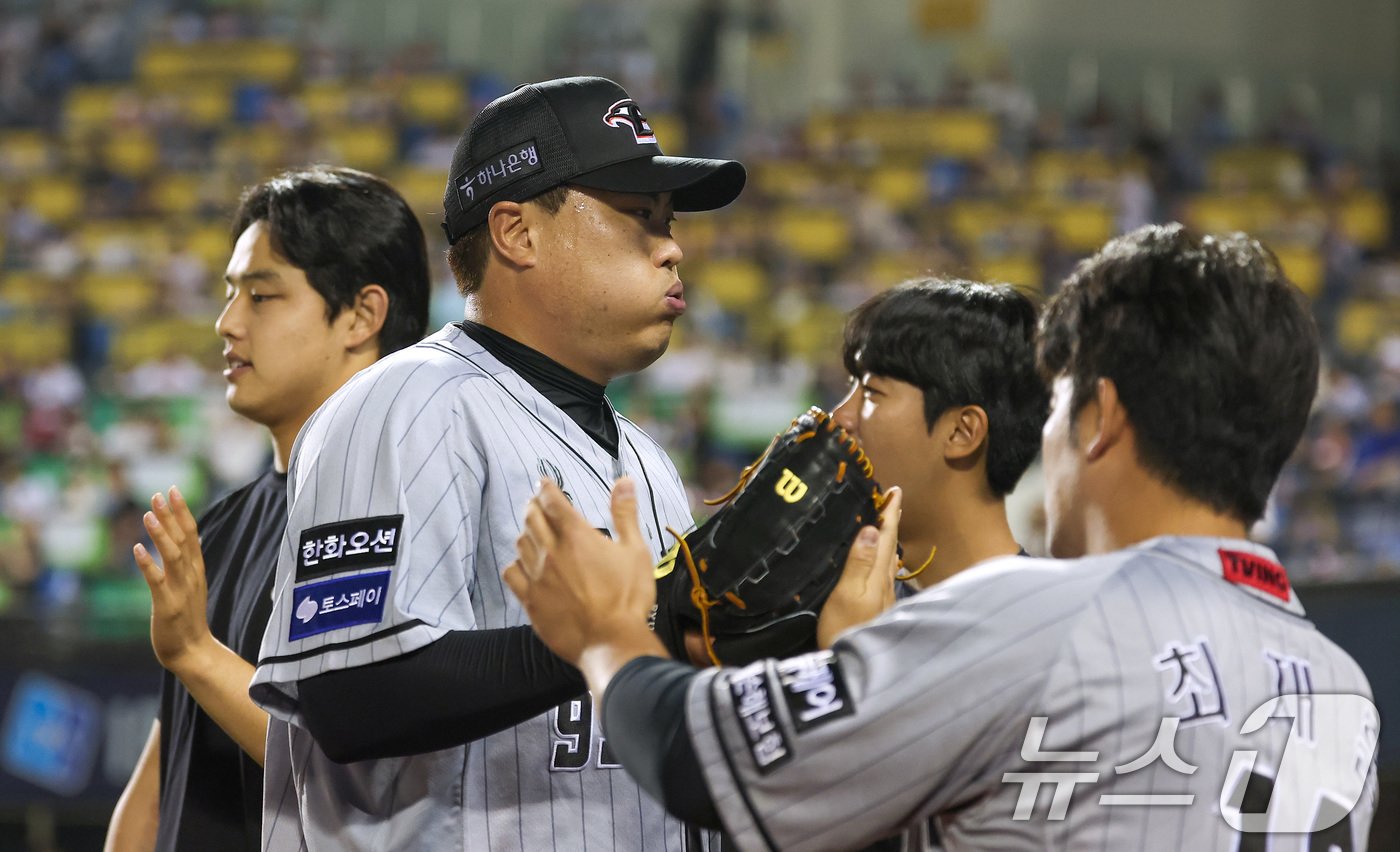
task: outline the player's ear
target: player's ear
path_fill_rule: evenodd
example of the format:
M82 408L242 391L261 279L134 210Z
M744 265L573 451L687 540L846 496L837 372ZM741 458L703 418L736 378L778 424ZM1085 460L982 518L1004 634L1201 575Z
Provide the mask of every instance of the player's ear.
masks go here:
M510 201L502 201L493 205L488 214L487 225L494 251L510 264L524 268L534 267L536 260L536 247L530 225L530 209L526 204Z
M350 323L347 331L346 344L347 349L356 349L377 338L386 321L390 299L385 288L376 283L364 285L356 295L354 301L347 311L350 315Z
M951 460L975 458L985 446L989 433L989 422L987 414L981 406L968 405L953 409L947 413L951 420L948 426L944 450L945 458Z
M1116 384L1109 378L1100 378L1096 381L1094 398L1085 406L1085 414L1092 414L1092 418L1086 425L1088 429L1086 451L1088 459L1092 461L1100 458L1126 437L1130 427L1126 411L1118 394Z

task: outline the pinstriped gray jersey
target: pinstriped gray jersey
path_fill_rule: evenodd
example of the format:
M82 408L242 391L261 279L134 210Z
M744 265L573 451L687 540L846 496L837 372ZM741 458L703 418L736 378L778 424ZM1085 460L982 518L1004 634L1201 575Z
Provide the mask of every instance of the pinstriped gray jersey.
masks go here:
M619 417L619 458L614 459L567 416L453 325L415 346L386 358L354 377L312 417L297 440L289 476L289 524L278 566L274 607L251 689L253 697L274 716L268 742L264 843L274 849L681 849L683 827L648 799L612 759L589 700L583 698L478 742L424 755L340 765L328 760L302 725L297 682L317 674L391 658L425 646L451 630L521 626L529 621L499 575L513 558L527 500L541 476L552 477L596 528L610 528L610 486L618 475L629 474L637 481L642 531L658 556L668 548L666 526L685 530L692 524L680 479L663 451L636 426Z
M900 603L873 623L844 634L831 651L700 674L688 692L688 728L725 827L742 849L853 849L934 818L948 849L1246 850L1272 833L1330 827L1323 848L1364 849L1375 804L1375 749L1379 727L1368 682L1355 662L1309 623L1271 551L1241 540L1163 537L1112 554L1069 561L1010 558L982 564Z

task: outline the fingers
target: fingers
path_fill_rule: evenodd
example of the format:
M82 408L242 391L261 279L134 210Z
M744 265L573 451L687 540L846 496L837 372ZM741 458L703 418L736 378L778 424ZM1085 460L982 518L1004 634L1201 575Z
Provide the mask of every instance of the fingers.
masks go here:
M890 489L890 498L883 511L880 523L878 539L878 549L875 555L875 565L886 567L892 579L898 570L898 526L902 511L903 491L896 486Z
M528 538L537 552L544 552L549 550L555 545L556 536L543 507L539 495L527 505L525 520L522 531L522 539ZM528 562L527 567L535 570L538 566L532 562Z
M151 511L143 514L143 522L148 534L161 556L163 565L168 566L181 558L182 554L179 546L173 539L164 523L160 520L155 512Z
M191 510L178 487L172 486L169 491L169 500L176 524L183 531L187 541L198 541L198 532L197 523Z
M573 505L561 489L551 479L541 479L539 490L532 502L538 504L554 535L561 536L580 527L591 530L592 528Z
M615 483L611 496L611 511L614 528L617 532L618 539L623 545L631 547L642 541L638 518L635 482L629 477L624 476Z
M159 491L151 499L151 509L156 518L170 540L178 547L182 547L185 541L185 532L178 523L170 505Z
M138 543L133 548L133 554L138 567L152 592L154 594L158 585L163 581L164 572L154 559L142 544Z
M518 559L507 566L502 576L505 583L523 604L527 603L530 582Z

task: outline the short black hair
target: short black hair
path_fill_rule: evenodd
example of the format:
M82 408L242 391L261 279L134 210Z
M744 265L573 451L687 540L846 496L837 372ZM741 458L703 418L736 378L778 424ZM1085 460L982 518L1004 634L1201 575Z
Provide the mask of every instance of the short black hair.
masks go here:
M389 296L388 312L377 340L381 356L419 342L427 330L430 287L426 247L422 226L404 199L386 181L365 172L343 167L317 165L283 172L244 191L231 226L231 242L235 244L242 233L255 222L267 223L272 250L305 273L310 284L326 302L328 322L352 305L358 292L367 284L380 284Z
M1115 239L1073 271L1044 314L1038 358L1045 379L1067 374L1073 381L1072 413L1078 413L1094 395L1098 378L1112 379L1135 431L1141 463L1177 491L1250 524L1261 517L1280 470L1300 440L1318 386L1320 336L1304 295L1287 280L1273 254L1248 235L1199 236L1179 224L1143 227Z
M451 244L447 252L448 264L456 280L458 291L464 297L470 296L480 289L490 251L491 243L488 222L483 222L470 229ZM567 197L569 184L559 184L528 200L528 203L538 204L550 214L557 214Z
M1048 412L1048 393L1036 370L1034 339L1038 309L1029 297L1013 287L953 279L929 278L910 280L871 298L854 311L845 327L843 357L846 368L856 379L867 373L903 381L922 389L925 420L929 430L943 413L956 406L978 405L987 413L989 428L986 470L989 486L998 498L1010 493L1038 453L1041 430Z

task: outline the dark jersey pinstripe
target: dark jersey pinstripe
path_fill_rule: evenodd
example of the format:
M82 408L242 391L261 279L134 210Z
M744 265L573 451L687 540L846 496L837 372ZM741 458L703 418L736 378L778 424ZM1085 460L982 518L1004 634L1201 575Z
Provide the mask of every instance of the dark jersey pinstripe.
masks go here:
M588 700L577 701L473 744L419 756L339 765L329 761L300 724L296 682L316 674L384 659L422 647L450 630L510 627L528 623L518 601L505 589L499 574L513 558L526 503L540 477L552 476L597 528L610 527L609 494L613 479L626 472L638 481L642 528L658 557L666 548L665 528L690 526L686 497L674 468L658 445L628 421L619 417L619 458L609 456L578 425L454 326L361 372L314 415L297 441L289 479L289 525L278 568L275 604L252 694L279 719L269 733L265 841L272 848L349 849L682 849L682 827L648 799L612 761ZM395 563L297 581L298 551L305 530L334 523L402 516ZM316 616L297 628L297 588L389 571L382 619L291 638Z
M1376 719L1368 681L1353 660L1312 626L1265 548L1244 541L1161 537L1113 554L1069 561L1012 558L985 563L900 603L874 623L845 634L829 655L702 674L691 688L687 707L691 734L725 826L743 849L853 849L935 815L947 849L1234 850L1240 837L1221 812L1268 808L1268 828L1322 818L1327 798L1358 803L1332 835L1342 849L1363 849L1374 807ZM1063 782L1064 809L1056 819L1052 782L1022 798L1027 782L1048 772ZM1272 698L1305 693L1266 724L1250 717L1262 706L1284 707ZM820 704L803 703L803 691L826 678ZM1258 570L1229 580L1230 559ZM1333 694L1362 696L1348 701L1329 700Z

